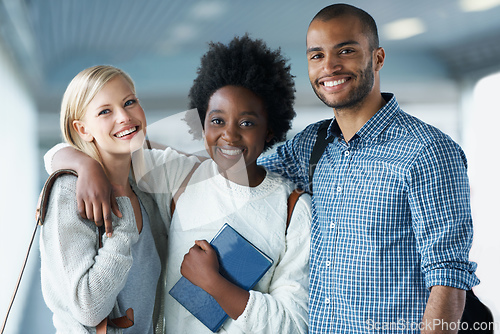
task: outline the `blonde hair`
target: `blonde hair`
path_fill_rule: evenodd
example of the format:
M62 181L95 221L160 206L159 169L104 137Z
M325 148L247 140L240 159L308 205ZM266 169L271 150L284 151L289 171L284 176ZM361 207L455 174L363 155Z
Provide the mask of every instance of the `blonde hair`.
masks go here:
M123 71L115 67L106 65L100 65L85 69L76 75L69 84L64 94L61 106L60 125L62 134L65 141L73 147L85 153L102 164L102 160L98 150L94 142L88 142L82 139L73 127L74 120L80 120L85 116L86 110L89 104L98 92L102 89L105 84L118 75L120 75L129 83L134 94L135 94L135 86L130 76Z

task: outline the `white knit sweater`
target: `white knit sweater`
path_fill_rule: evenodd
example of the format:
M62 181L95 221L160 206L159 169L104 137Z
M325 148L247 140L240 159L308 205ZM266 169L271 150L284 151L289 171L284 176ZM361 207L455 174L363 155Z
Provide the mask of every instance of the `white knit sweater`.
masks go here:
M211 160L206 160L194 173L187 188L179 199L172 220L169 235L169 247L167 273L167 290L168 292L180 277L180 266L184 256L197 239L211 240L224 223L228 223L251 242L274 260L273 265L250 293L250 298L242 315L236 320L228 319L223 325L219 333L281 333L308 333L308 301L310 226L311 216L309 195L301 196L295 207L287 235L285 235L288 196L294 188L293 184L277 174L267 172L266 178L259 186L252 188L235 184L222 177L217 171L217 165ZM167 333L212 333L208 329L169 295L166 298L166 311Z

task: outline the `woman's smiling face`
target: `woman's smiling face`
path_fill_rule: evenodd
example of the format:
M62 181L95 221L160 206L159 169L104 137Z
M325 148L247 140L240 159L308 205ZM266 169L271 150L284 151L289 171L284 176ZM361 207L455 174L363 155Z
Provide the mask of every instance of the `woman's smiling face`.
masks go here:
M246 88L234 86L224 86L216 91L210 98L205 118L204 133L206 149L211 157L217 164L222 172L233 173L242 173L241 167L245 166L247 170L250 184L261 172L256 163L257 159L263 151L266 142L272 138L272 134L268 127L267 114L262 99Z
M108 155L119 154L129 154L133 149L131 146L131 141L140 131L145 129L146 125L146 118L143 110L129 83L120 75L118 75L105 84L101 90L96 94L87 107L84 117L78 121L74 121L74 127L82 138L87 141L94 141L100 153L103 158Z

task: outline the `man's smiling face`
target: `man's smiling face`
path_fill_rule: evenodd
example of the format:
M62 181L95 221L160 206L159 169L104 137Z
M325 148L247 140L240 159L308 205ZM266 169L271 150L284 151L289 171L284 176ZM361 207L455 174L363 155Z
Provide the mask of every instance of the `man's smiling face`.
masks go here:
M354 108L361 104L366 97L372 92L374 84L373 50L370 46L370 42L358 18L351 16L344 16L324 21L317 19L310 23L307 35L307 51L309 76L312 87L319 99L330 107L337 109L345 109Z

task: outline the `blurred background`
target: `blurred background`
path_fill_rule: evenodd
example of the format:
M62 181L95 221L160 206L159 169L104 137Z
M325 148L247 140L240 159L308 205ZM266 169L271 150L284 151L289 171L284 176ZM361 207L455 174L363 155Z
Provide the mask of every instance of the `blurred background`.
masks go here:
M305 35L309 22L316 13L331 2L316 0L231 1L227 0L156 0L144 1L122 0L0 0L0 115L4 125L0 135L3 154L0 177L0 212L2 232L0 237L0 316L3 320L34 225L34 210L39 192L47 175L43 168L43 154L61 139L59 128L59 105L66 85L81 69L98 64L111 64L126 70L135 81L139 98L146 112L149 124L156 125L158 138L164 138L174 147L186 138L185 128L175 126L179 113L187 109L187 93L195 76L201 55L205 52L209 41L227 42L235 36L248 32L251 37L264 39L272 49L280 47L290 61L296 80L296 117L290 137L309 123L332 116L332 111L319 102L309 85L305 52ZM496 320L500 322L500 287L498 283L500 246L499 187L497 129L500 119L498 96L500 89L500 0L426 0L412 1L390 0L358 0L346 2L362 8L371 14L378 24L381 43L387 55L381 74L383 91L394 92L403 109L446 132L462 146L468 158L475 236L470 258L478 263L477 274L482 283L475 288L476 293L494 312ZM54 333L50 314L41 297L38 245L36 241L5 333Z

